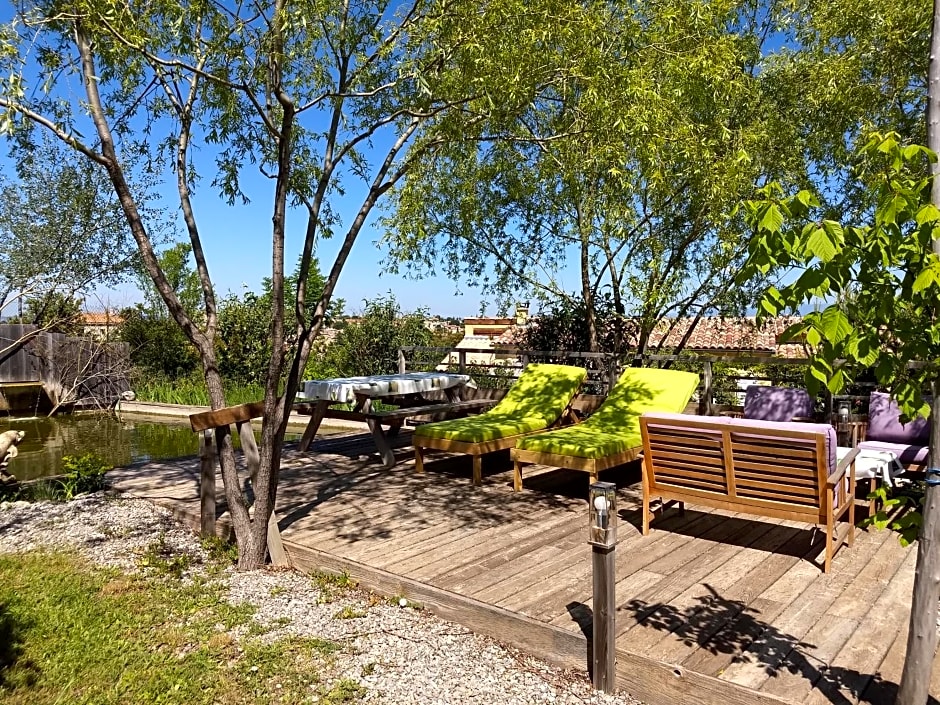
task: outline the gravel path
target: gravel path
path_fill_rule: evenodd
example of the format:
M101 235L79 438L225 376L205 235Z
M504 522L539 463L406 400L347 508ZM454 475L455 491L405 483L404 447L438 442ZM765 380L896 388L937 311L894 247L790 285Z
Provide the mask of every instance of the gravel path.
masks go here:
M367 690L360 702L388 705L421 704L552 704L643 705L626 695L610 696L594 692L585 675L556 668L425 612L376 599L359 590L320 586L308 576L290 571L257 571L243 574L229 569L222 574L231 603L249 603L257 607L254 619L268 630L265 639L291 635L337 640L348 646L337 662L336 678L352 678ZM172 519L168 512L147 502L96 493L68 503L0 503L0 553L21 552L44 548L75 548L95 563L138 572L138 557L160 537L168 549L193 556L192 570L203 570L205 555L196 536ZM340 612L353 618L338 618Z

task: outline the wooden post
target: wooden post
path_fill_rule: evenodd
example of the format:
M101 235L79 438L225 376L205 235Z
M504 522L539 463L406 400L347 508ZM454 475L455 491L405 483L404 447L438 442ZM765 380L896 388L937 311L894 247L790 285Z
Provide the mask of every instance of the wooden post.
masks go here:
M245 457L253 488L260 465L260 454L255 440L251 420L235 422ZM267 533L268 552L272 562L276 566L289 566L289 560L283 546L278 526L276 513L272 509L272 513L268 522Z
M703 363L703 389L700 401L700 414L710 416L713 412L713 369L711 360L705 360Z
M406 372L407 364L403 348L402 350L400 347L398 350L398 370L399 374L405 374Z
M211 429L206 429L199 435L200 443L200 536L205 537L216 537L216 492L215 473L216 461L215 445Z
M614 693L616 688L615 641L616 634L615 615L616 611L615 596L616 567L615 562L615 546L607 547L592 545L593 593L593 684L595 689L608 693Z
M458 353L458 373L462 374L466 374L466 351L461 349Z

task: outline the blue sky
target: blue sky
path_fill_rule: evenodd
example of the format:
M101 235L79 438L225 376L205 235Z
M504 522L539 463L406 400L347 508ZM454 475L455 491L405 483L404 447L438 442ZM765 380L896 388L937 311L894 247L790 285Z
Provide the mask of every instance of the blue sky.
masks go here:
M197 160L197 170L205 176L196 193L194 208L212 278L219 294L240 293L246 290L259 291L263 279L271 274L271 227L273 187L263 178L249 179L251 204L229 206L210 185L213 163L211 159ZM345 299L347 313L361 312L363 301L392 291L405 312L426 307L432 314L463 317L477 315L480 311L480 292L464 283L455 283L444 277L435 277L417 281L390 274L382 274L384 255L377 245L382 232L370 221L362 230L339 280L336 297ZM306 211L293 210L288 213L285 261L289 272L300 256L306 224ZM89 309L107 305L119 307L141 300L140 294L132 284L113 290L100 290L87 300ZM318 241L318 252L321 268L325 273L333 263L340 243L338 234L335 239ZM335 202L347 224L359 205L351 196L358 192L357 184L349 183L345 198ZM175 184L168 184L161 190L168 213L177 215L180 238L185 238L176 198ZM491 304L487 313L494 315L497 309Z

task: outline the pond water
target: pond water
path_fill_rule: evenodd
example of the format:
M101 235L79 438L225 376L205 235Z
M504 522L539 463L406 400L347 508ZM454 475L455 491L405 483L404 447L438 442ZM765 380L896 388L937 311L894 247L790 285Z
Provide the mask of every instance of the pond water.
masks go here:
M19 453L6 469L21 481L52 475L61 474L63 456L93 453L110 465L122 466L136 462L198 455L198 437L191 429L187 419L159 419L102 413L98 414L69 414L48 418L44 417L23 419L0 418L0 432L12 429L24 431L26 435L18 447ZM286 440L299 439L300 434L288 432Z

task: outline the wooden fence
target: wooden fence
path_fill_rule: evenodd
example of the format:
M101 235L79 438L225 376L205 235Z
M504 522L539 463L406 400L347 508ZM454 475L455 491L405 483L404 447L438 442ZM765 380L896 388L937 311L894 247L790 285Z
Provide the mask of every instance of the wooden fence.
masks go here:
M0 384L35 382L41 383L48 399L44 403L44 407L49 408L61 405L98 408L105 408L114 404L122 393L130 389L128 374L130 366L128 344L75 337L40 330L30 324L0 324Z

